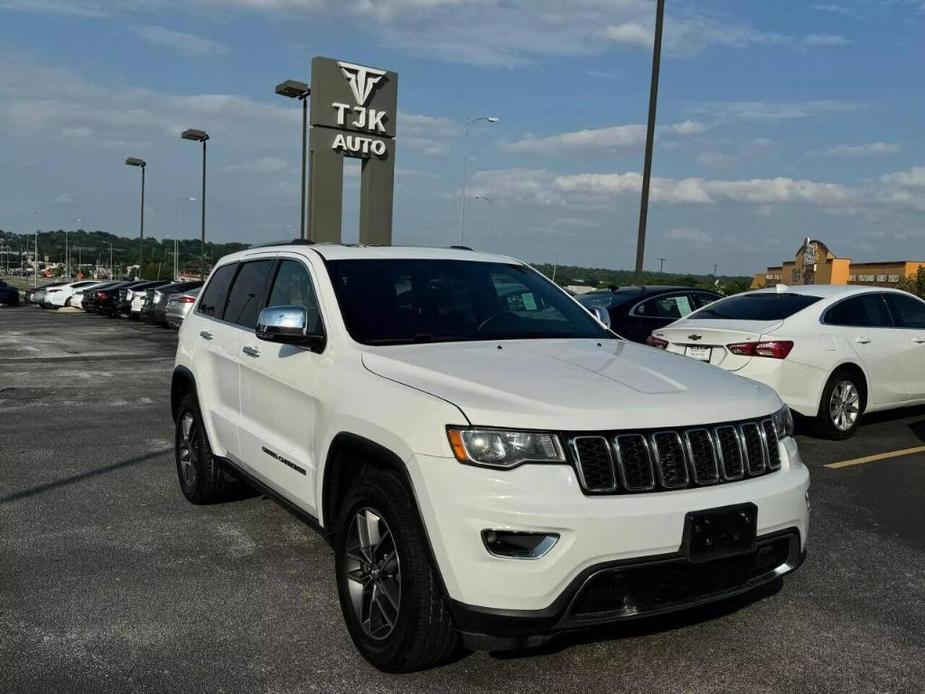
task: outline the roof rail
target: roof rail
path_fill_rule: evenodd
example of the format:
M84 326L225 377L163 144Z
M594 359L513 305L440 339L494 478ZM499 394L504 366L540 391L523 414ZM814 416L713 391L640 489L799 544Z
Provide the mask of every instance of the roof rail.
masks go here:
M452 245L448 248L458 250L473 251L473 248L463 245Z
M297 239L286 240L263 243L264 244L257 244L250 246L250 249L274 246L289 245L315 245L313 241L306 239L297 238Z

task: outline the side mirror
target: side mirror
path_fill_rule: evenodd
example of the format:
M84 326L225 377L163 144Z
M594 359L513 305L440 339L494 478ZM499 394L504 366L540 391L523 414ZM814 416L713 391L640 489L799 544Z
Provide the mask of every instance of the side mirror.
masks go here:
M598 321L606 328L610 329L611 325L611 321L609 313L606 308L596 306L591 309L593 314Z
M325 337L317 308L308 309L302 306L274 306L265 308L260 311L255 330L256 338L266 341L304 346L315 348L323 346L325 342Z

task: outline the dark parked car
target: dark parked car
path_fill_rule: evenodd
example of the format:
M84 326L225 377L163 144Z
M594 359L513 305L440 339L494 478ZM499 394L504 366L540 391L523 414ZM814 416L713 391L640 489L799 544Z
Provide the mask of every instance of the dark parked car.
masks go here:
M69 281L54 281L30 289L26 291L25 299L26 303L30 303L42 305L45 297L45 293L48 288L59 286L66 284Z
M130 283L130 281L116 281L102 286L96 287L87 294L85 294L83 305L84 310L89 313L107 313L111 314L114 306L114 300L117 293L118 289Z
M203 286L203 281L198 280L194 281L177 282L154 289L148 289L145 302L140 313L140 319L167 327L166 308L169 297L174 294L188 291Z
M129 284L119 288L115 300L115 315L122 317L132 317L132 302L138 293L144 294L148 288L155 288L169 284L171 280L156 280L154 281L140 281Z
M721 298L721 294L713 291L679 286L630 286L590 292L575 298L588 309L601 308L607 310L611 321L611 329L619 335L629 340L644 343L653 331L664 327L697 309Z
M0 303L9 306L18 306L20 302L19 292L17 288L10 286L0 279Z

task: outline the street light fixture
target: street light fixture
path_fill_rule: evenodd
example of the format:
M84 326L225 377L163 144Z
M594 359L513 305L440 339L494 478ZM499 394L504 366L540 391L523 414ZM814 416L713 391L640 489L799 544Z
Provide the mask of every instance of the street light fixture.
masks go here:
M275 93L281 96L298 99L302 104L302 136L301 159L301 186L300 191L301 197L299 237L305 240L308 236L306 226L306 169L307 135L307 112L308 98L311 92L308 84L294 80L287 80L275 86Z
M489 116L479 117L468 119L464 122L465 127L464 148L463 153L461 210L460 217L460 233L459 244L463 245L464 240L466 197L467 195L468 175L468 151L470 128L473 124L484 121L493 125L499 121L499 117Z
M142 172L141 183L141 196L140 225L138 275L140 278L142 272L143 256L144 220L145 173L146 171L146 162L140 158L130 157L125 160L125 164L134 167L140 167Z
M202 175L201 198L201 261L200 272L203 279L205 276L205 221L206 199L206 143L210 136L205 131L194 129L187 129L181 133L181 138L186 140L202 142Z

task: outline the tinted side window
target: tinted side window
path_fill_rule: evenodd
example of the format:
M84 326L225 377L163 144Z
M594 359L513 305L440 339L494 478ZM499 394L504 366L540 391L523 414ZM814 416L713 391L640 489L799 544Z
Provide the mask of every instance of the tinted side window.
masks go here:
M898 327L921 329L925 328L925 302L912 297L899 294L887 293L884 295L893 318Z
M242 263L231 289L224 315L224 320L252 329L256 327L257 318L263 293L273 261L268 259L257 261Z
M309 322L307 327L310 333L320 333L321 323L320 312L310 277L304 265L297 261L284 259L280 263L270 294L267 306L302 306L306 308Z
M688 295L684 294L657 297L642 303L634 311L635 315L650 317L672 319L680 319L695 310Z
M228 290L237 268L237 263L231 263L221 267L216 270L203 293L197 309L201 314L221 319L223 315L225 303L228 294Z
M830 325L836 325L852 327L892 327L893 323L880 294L872 293L849 298L835 305L826 312L823 322Z

